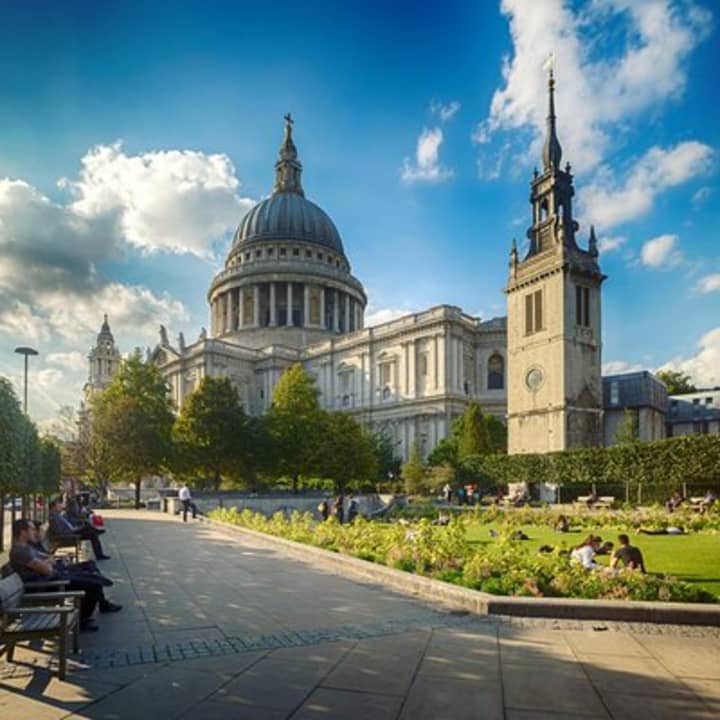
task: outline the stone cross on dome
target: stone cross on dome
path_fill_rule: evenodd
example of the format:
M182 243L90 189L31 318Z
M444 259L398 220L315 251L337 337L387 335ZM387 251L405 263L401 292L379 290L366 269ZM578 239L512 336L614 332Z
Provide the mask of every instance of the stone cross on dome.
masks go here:
M284 140L279 152L279 156L275 166L276 170L276 176L273 193L291 193L304 196L304 193L301 182L302 165L298 159L298 154L292 138L292 127L294 122L289 112L284 116L285 124Z

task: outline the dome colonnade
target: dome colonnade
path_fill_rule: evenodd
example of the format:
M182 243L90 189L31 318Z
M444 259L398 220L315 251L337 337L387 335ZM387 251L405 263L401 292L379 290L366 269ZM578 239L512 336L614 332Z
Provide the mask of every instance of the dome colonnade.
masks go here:
M276 179L272 195L259 203L247 213L236 232L224 269L215 276L208 294L211 311L211 336L222 337L259 328L299 328L325 334L353 332L362 328L367 300L362 284L352 275L339 233L332 221L321 208L305 198L300 179L302 169L292 138L292 119L287 115L284 139L276 166Z

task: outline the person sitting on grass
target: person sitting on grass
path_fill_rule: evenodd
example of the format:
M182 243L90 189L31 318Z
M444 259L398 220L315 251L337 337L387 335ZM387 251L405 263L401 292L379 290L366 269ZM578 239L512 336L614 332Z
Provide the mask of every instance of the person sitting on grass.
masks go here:
M640 570L644 575L646 572L644 561L641 551L637 547L630 545L628 534L619 534L618 539L620 546L614 553L611 561L610 568L615 569L620 562L626 568L636 570Z
M611 555L614 547L614 543L610 541L605 541L598 549L595 555Z
M570 556L572 560L580 564L586 569L595 569L600 566L593 560L602 541L600 537L592 535L588 535L584 542L577 546L572 551Z
M555 532L566 533L570 532L570 528L568 520L565 515L560 515L557 520L554 527Z

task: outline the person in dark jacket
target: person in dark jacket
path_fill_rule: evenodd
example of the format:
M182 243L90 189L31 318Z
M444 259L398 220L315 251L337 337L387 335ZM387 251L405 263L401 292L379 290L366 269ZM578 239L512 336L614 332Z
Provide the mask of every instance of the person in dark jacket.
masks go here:
M83 539L90 540L96 559L101 560L111 559L104 552L99 537L103 533L86 522L81 525L75 525L69 520L64 511L65 509L61 499L57 498L50 504L49 525L48 531L50 538L58 538L67 537L75 535Z

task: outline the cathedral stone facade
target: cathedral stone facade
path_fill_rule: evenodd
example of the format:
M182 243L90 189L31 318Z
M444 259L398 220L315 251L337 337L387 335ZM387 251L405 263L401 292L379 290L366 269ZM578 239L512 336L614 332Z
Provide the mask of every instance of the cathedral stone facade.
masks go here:
M504 419L506 408L506 325L504 317L484 322L452 306L439 306L366 329L363 318L368 299L360 281L354 277L339 232L325 212L305 197L301 181L302 168L293 139L292 119L286 117L285 134L275 167L276 177L272 195L250 210L239 225L224 267L213 280L209 289L210 331L203 329L196 341L188 345L181 334L173 344L164 328L151 357L168 381L177 408L205 376L228 376L234 383L249 414L261 414L270 407L273 389L284 369L299 361L317 380L322 408L350 412L370 430L387 434L395 444L396 454L405 459L414 443L426 454L448 433L450 422L474 399L486 410Z

